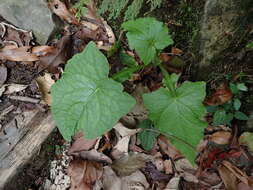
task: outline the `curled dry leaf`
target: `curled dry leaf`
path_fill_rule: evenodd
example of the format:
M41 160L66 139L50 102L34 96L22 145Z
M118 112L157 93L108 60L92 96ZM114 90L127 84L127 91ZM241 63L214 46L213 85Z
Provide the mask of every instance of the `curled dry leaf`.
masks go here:
M14 49L6 47L0 50L0 58L1 60L18 61L24 61L31 62L39 60L39 59L36 55L29 52L30 46L22 46L24 47L14 48Z
M0 37L4 39L3 40L5 44L9 42L14 43L19 47L25 46L29 46L32 39L33 39L32 32L21 29L18 28L10 24L4 22L0 22Z
M40 70L47 69L49 72L54 73L59 73L60 71L58 67L62 64L65 64L67 61L71 56L71 36L69 35L65 35L55 44L54 44L53 48L47 47L45 46L44 48L42 47L34 50L36 54L46 54L45 56L41 56L40 58L39 67L42 69Z
M237 187L238 190L253 190L253 187L251 186L249 186L242 182L240 182Z
M175 160L183 157L181 153L176 149L164 135L160 135L157 139L157 142L160 148L162 154L164 154L168 156L173 160Z
M235 166L231 163L225 160L223 160L222 165L226 167L235 177L245 184L249 186L252 186L253 185L253 181L241 170Z
M222 180L225 185L226 189L233 190L238 190L237 187L237 183L236 178L233 173L232 174L230 170L228 170L228 168L223 165L221 165L218 167L218 171L220 176Z
M143 170L143 171L147 177L148 180L152 182L150 183L155 183L163 181L169 182L172 176L173 175L168 175L161 172L157 170L157 169L153 163L152 162L148 162L146 165L146 166Z
M164 172L165 168L164 162L162 158L155 158L154 163L154 164L156 167L158 171Z
M128 189L141 190L145 190L149 188L149 184L146 179L145 175L139 170L137 170L137 171L133 173L129 176L123 177L122 180L122 184L121 189L124 190Z
M125 153L128 153L130 138L130 136L126 136L122 138L121 138L113 148L112 152L111 153L111 157L112 155L113 159L118 159L122 157Z
M50 53L54 53L56 50L56 48L52 46L48 46L45 45L41 46L36 46L32 48L32 53L35 54L35 55L40 57L41 56L46 56L50 54Z
M87 161L77 159L72 161L71 161L69 166L68 169L68 175L70 176L71 180L71 186L70 190L93 190L93 185L94 187L95 182L101 178L103 174L103 165L100 163L99 163L92 161Z
M181 177L176 177L178 176L174 177L169 181L169 182L164 190L174 190L179 189L179 184Z
M224 145L229 144L229 141L231 137L231 133L226 131L220 131L216 132L210 136L209 140L215 143L220 145Z
M210 186L214 186L218 185L221 181L221 180L217 173L215 172L217 171L212 170L214 171L210 170L206 170L202 172L201 171L201 175L199 177L200 182L203 182L209 184Z
M115 173L112 169L111 167L107 166L104 167L103 180L103 188L106 190L120 190L121 188L122 183L121 180Z
M131 136L139 132L141 129L130 129L126 127L121 123L117 123L113 128L122 136L120 137Z
M51 0L51 2L49 2L49 6L53 12L63 20L69 23L70 24L78 25L79 23L77 19L76 19L74 15L71 14L64 3L59 0Z
M167 63L165 62L170 62L171 61L173 57L169 55L166 53L161 53L160 56L159 56L161 61Z
M119 159L114 161L111 167L114 169L119 176L125 176L130 175L139 169L144 168L147 162L151 161L153 159L152 156L146 155L148 154L138 153L128 153L130 154L126 155Z
M13 83L14 84L8 84L4 86L6 86L4 94L11 94L17 92L19 92L26 89L28 86L28 85L17 84Z
M165 160L164 163L165 174L173 174L173 165L171 160Z
M112 161L109 157L104 154L97 151L93 149L89 151L86 151L74 152L69 155L72 155L78 157L84 160L87 160L99 162L110 164L112 163Z
M43 76L39 76L41 77L36 78L36 81L38 85L40 91L42 95L42 99L47 105L51 105L52 101L52 98L50 92L51 86L56 82L50 77L52 76L48 73L44 73L46 74Z
M230 89L227 85L228 84L223 83L216 89L215 93L214 93L209 97L205 100L205 104L211 106L221 105L224 104L232 99L233 95Z
M74 142L73 143L70 148L68 152L68 154L71 154L75 152L86 151L87 151L94 147L98 139L97 138L95 139L86 139L82 133L78 133L73 139Z
M174 47L172 47L171 53L175 55L179 55L183 54L183 51L181 49Z

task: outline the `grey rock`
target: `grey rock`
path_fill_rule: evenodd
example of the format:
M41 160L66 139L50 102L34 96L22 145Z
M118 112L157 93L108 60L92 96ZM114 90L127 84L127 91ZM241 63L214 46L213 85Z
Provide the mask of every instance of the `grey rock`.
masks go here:
M44 0L0 0L0 14L3 18L17 27L27 30L32 31L36 38L37 42L41 44L45 44L47 41L51 33L53 32L55 25L52 18L52 14L50 10L47 5L47 2Z
M243 36L246 37L249 32L246 28L244 23L245 19L250 16L249 10L250 6L246 6L253 3L253 0L205 0L205 6L203 11L202 22L200 28L199 37L198 41L199 45L198 51L199 57L199 73L205 75L201 78L206 78L206 73L210 73L211 64L218 61L220 56L228 49L232 46L235 46Z

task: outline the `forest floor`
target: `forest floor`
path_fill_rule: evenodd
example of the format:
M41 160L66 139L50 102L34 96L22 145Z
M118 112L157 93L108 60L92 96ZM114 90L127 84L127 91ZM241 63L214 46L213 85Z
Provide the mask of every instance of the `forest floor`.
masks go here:
M214 122L214 116L217 110L222 110L228 114L237 112L234 107L236 100L240 101L240 111L248 117L253 107L253 81L252 50L245 50L241 58L239 53L230 52L226 55L227 59L222 65L214 65L213 73L207 82L207 96L205 103L209 110L205 120L210 124L205 130L205 134L198 148L198 155L196 159L197 166L193 167L184 157L170 142L164 135L157 136L152 149L147 151L140 145L136 121L141 117L146 117L141 104L137 108L137 112L122 119L111 132L92 142L77 135L70 145L64 140L56 128L53 133L41 147L38 153L14 178L15 183L11 182L6 186L6 190L43 190L47 181L51 182L47 187L53 189L52 185L66 188L70 188L70 180L66 176L73 176L71 189L92 189L95 183L101 189L101 184L95 182L102 181L101 176L108 181L106 189L115 189L124 187L134 182L134 178L139 180L131 187L138 189L221 189L253 189L253 156L252 133L243 133L246 131L253 132L253 128L246 125L248 118L233 118L227 123L223 123L225 115L221 115L222 119L216 118ZM46 111L50 109L50 101L38 82L37 77L50 76L52 81L59 79L64 68L63 63L71 57L65 55L73 55L82 50L89 41L102 41L92 34L82 34L87 37L80 40L75 32L71 33L71 40L63 38L67 35L63 31L58 38L48 43L48 49L41 49L38 53L44 54L39 64L32 61L25 61L27 57L35 58L25 52L18 54L13 53L14 58L10 58L5 55L4 59L0 60L0 117L1 121L0 128L12 120L16 113L37 108ZM201 3L197 7L190 3L180 3L172 1L165 1L160 8L150 13L168 26L175 42L172 48L166 48L165 52L171 52L172 56L162 58L169 63L167 68L170 73L180 74L179 83L193 79L192 72L196 51L194 42L199 29ZM140 103L138 91L145 91L147 87L151 92L161 87L162 79L161 71L153 67L149 67L135 74L135 78L123 83L125 91L135 95ZM23 46L31 41L10 27L8 40L18 40L19 46ZM121 69L122 65L116 53L108 59L111 67L111 74ZM55 162L60 165L63 177L57 182L52 174L57 168L51 165ZM108 21L118 39L121 19L114 21ZM123 159L119 158L125 150L131 152ZM84 171L92 173L80 179L76 175L83 175ZM67 32L75 30L72 20ZM49 46L57 47L57 50L50 54ZM19 97L30 97L24 101L20 101ZM60 163L64 158L68 165ZM123 37L123 46L128 43ZM88 161L84 161L86 157L93 158ZM33 103L38 99L44 102ZM102 32L99 37L107 36ZM113 159L115 163L109 168ZM2 44L6 47L11 44ZM91 156L88 152L94 151ZM145 6L142 11L145 12Z

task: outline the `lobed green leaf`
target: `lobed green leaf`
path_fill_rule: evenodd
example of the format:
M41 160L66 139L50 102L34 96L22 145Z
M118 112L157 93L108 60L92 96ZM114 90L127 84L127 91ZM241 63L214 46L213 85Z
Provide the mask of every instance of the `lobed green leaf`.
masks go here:
M62 78L55 83L51 90L53 101L51 108L53 116L61 133L66 140L71 140L71 138L77 131L83 131L87 138L96 138L112 128L114 124L134 106L135 102L134 98L127 94L122 92L123 88L121 84L109 78L108 79L109 67L106 57L97 49L95 43L90 42L82 53L75 55L68 63L65 68Z

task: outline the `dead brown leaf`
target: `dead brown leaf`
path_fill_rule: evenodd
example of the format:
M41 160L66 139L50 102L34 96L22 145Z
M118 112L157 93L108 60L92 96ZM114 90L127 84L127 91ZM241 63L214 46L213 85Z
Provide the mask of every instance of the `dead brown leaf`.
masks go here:
M251 179L241 170L229 162L225 160L222 163L228 170L242 182L249 186L252 186L253 184Z
M3 39L5 43L5 44L9 42L13 42L19 47L25 46L29 46L32 39L33 39L32 34L30 31L25 31L27 30L20 29L10 24L4 22L0 22L0 25L2 30L0 31L0 35Z
M214 186L218 185L221 181L221 180L217 173L213 170L214 171L208 170L204 171L203 171L199 177L200 181L202 181L210 185L210 186Z
M104 154L99 152L94 149L93 149L89 151L86 151L74 152L69 155L72 155L76 157L78 157L84 160L87 160L99 162L110 164L112 163L112 161L109 157Z
M165 174L173 174L173 165L171 160L165 160L164 163Z
M70 176L71 180L71 186L70 190L93 190L93 185L94 187L95 182L101 178L103 174L103 165L100 163L99 163L92 161L87 161L77 159L72 161L71 162L68 168L68 175Z
M222 83L216 90L212 95L205 100L205 104L208 105L213 106L220 105L224 104L232 99L233 95L230 89L227 85L228 84Z
M1 60L18 61L24 61L31 62L39 60L39 58L34 54L28 51L32 48L29 46L25 46L17 48L13 48L13 45L11 48L7 47L4 48L0 50L0 58Z
M141 168L144 168L146 164L146 162L148 162L152 160L152 156L146 154L140 153L128 153L130 154L126 155L119 159L114 161L111 167L114 169L119 176L125 176L130 175L136 171Z
M73 143L68 152L68 154L71 154L75 152L86 151L87 151L94 147L98 139L97 138L95 139L86 139L83 134L80 133L76 135L75 136Z
M237 187L238 190L253 190L253 187L251 187L242 182L240 182Z
M157 169L153 163L152 162L148 162L146 165L146 166L143 170L143 171L147 177L148 180L151 181L152 184L163 181L167 182L170 181L170 180L173 175L168 175L161 172L157 170Z
M218 171L220 176L222 180L225 185L226 189L233 190L237 190L237 182L236 178L232 172L231 174L231 172L228 168L223 165L221 165L218 167Z
M41 77L36 78L36 81L38 85L40 91L42 95L42 99L47 105L51 105L52 101L52 98L50 92L51 86L56 82L50 77L52 76L48 73L44 73L46 74L43 76L39 76Z
M171 53L175 55L179 55L183 54L183 51L181 49L174 47L172 47Z
M71 36L69 35L64 35L55 45L54 43L54 48L49 48L45 47L44 52L45 54L46 52L46 56L41 56L40 59L39 66L41 69L41 70L45 69L52 73L59 73L60 71L58 67L62 64L65 64L67 61L71 56ZM34 51L37 53L38 53L38 51Z
M229 140L231 139L231 133L226 131L219 131L217 132L216 132L210 136L209 140L217 144L222 145L229 144Z
M172 56L167 54L168 53L161 53L160 56L161 61L165 63L168 62L170 62L171 61L173 57Z
M40 57L41 56L46 56L50 54L50 53L54 53L56 50L56 48L52 46L49 46L46 45L42 46L36 46L32 48L32 53Z
M70 24L78 25L79 23L77 19L76 19L74 15L71 14L64 3L59 0L51 0L51 2L49 2L49 6L53 12L63 20L69 23Z
M174 147L164 135L160 135L157 139L157 142L160 148L162 153L167 155L168 156L173 160L176 160L183 157L181 153Z

